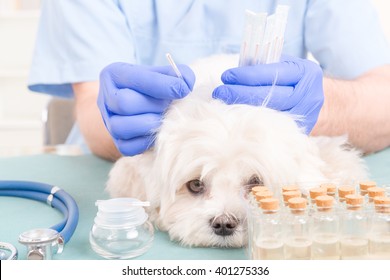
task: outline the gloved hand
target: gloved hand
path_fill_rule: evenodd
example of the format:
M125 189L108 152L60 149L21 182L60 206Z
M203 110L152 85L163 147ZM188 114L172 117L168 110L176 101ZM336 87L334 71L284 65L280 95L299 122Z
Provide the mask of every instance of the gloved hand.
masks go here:
M112 137L117 148L123 155L130 156L141 153L151 147L154 141L154 133L160 126L163 113L168 107L172 100L185 97L192 89L195 81L195 76L191 69L185 65L179 65L178 67L183 76L184 80L177 77L171 66L152 67L135 65L124 63L113 63L102 70L100 77L100 86L98 98L98 106L102 115L105 125Z
M287 56L283 56L281 62L277 63L241 67L230 69L224 72L221 77L224 84L216 88L213 93L213 97L221 100L228 104L246 104L258 106L263 105L270 108L281 111L286 111L298 117L297 122L299 126L304 128L307 134L310 133L316 122L324 100L323 88L322 84L323 76L321 68L316 64L308 60Z

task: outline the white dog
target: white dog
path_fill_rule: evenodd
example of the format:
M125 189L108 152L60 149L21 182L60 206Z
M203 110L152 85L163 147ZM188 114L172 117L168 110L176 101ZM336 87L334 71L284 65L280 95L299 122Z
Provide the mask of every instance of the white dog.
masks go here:
M237 65L236 60L224 57L216 57L193 67L197 78L197 85L188 97L174 102L166 113L162 126L156 137L155 146L143 154L131 157L124 157L117 161L110 173L107 189L112 197L134 197L151 202L150 212L151 218L159 229L168 232L171 238L189 246L242 247L246 242L246 212L241 193L249 190L252 185L261 184L272 187L276 194L283 184L307 182L330 182L349 183L354 180L363 180L367 178L367 170L358 152L350 148L346 142L346 137L332 138L323 137L317 138L306 136L297 125L292 116L263 107L243 105L227 105L211 98L212 90L219 84L222 71Z

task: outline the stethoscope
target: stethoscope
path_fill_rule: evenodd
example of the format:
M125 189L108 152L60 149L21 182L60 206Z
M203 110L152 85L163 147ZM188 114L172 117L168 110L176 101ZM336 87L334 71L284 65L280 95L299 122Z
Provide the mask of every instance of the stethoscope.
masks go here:
M44 202L62 212L64 219L59 223L50 228L42 229L42 228L30 230L21 234L18 241L22 244L27 246L27 260L37 260L52 259L53 254L60 254L63 250L64 244L68 242L72 236L77 226L79 215L78 206L71 196L59 187L43 183L27 181L0 181L0 196L11 196L31 199ZM17 259L18 253L15 247L8 243L0 242L0 259Z

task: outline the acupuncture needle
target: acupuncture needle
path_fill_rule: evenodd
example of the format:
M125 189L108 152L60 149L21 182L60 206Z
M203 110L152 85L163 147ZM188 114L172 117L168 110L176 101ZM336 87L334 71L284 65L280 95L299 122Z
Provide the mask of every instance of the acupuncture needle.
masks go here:
M169 63L173 69L178 78L183 79L183 77L177 66L174 61L171 55L169 54L171 53L166 53L166 57Z

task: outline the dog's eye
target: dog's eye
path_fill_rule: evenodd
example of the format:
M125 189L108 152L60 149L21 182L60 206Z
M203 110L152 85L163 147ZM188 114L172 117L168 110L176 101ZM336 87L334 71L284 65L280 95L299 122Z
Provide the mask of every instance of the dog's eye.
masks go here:
M247 185L251 186L256 185L264 185L264 184L263 180L258 177L257 175L253 175L249 180L247 183Z
M204 192L205 191L205 187L203 183L203 182L198 179L194 179L186 183L186 186L189 191L194 194L200 194Z

